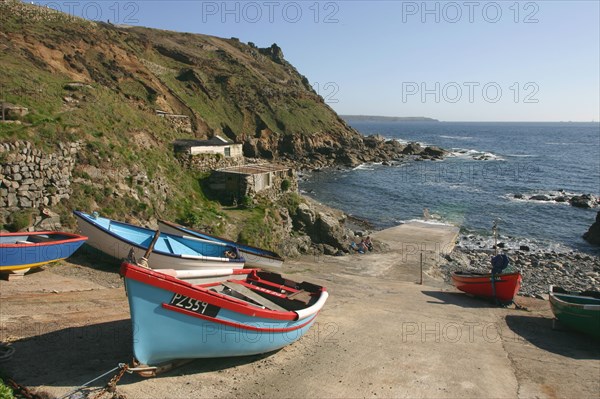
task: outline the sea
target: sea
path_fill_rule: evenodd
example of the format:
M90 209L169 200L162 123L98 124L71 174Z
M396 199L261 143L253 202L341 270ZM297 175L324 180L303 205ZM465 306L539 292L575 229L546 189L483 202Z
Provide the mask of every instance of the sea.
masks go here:
M349 118L348 123L363 135L379 134L385 138L403 142L417 142L424 146L435 145L450 151L450 155L440 161L410 161L394 165L364 164L352 169L335 168L303 173L300 182L300 191L322 203L369 222L378 230L414 220L451 224L460 227L461 246L490 248L493 243L492 226L496 224L500 239L509 248L525 245L535 250L563 253L575 250L600 255L600 251L585 241L582 236L594 221L599 209L584 209L553 201L544 202L515 198L515 194L523 194L525 198L535 195L571 195L590 194L600 197L600 123L508 123L369 121L354 121Z

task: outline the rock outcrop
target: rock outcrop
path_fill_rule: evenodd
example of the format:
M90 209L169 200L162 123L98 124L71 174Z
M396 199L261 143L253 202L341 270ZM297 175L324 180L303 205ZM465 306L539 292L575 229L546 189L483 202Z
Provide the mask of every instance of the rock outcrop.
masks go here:
M595 222L590 226L589 230L585 233L584 232L583 238L592 244L600 246L600 211L599 211L596 216Z

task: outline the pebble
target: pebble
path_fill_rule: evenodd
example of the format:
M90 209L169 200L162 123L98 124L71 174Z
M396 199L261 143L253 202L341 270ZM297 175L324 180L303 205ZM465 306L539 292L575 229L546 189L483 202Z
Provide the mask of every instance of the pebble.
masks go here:
M558 253L554 251L546 252L525 252L514 249L504 251L510 258L509 268L520 271L523 276L523 283L518 295L535 297L541 299L548 299L549 285L555 285L571 291L582 291L591 290L600 291L600 257L588 255L573 251L562 253ZM486 250L475 250L456 247L452 254L445 258L446 262L440 266L447 282L451 282L451 273L460 270L467 270L481 272L490 272L491 268L490 259L494 251Z

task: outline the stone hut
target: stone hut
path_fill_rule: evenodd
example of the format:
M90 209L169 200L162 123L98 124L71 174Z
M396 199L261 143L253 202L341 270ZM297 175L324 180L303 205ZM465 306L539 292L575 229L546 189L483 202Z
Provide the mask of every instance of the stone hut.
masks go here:
M242 144L236 144L219 136L206 140L178 140L173 143L174 149L176 155L183 165L190 169L202 172L206 172L221 168L240 165L244 164Z
M218 196L227 201L239 201L245 197L254 198L258 196L263 196L271 199L275 199L287 191L298 191L298 185L295 171L287 166L276 164L247 164L249 165L236 166L224 168L213 171L209 179L209 186Z
M176 153L186 153L193 156L203 154L219 154L226 158L239 158L243 157L242 144L236 144L229 140L215 135L213 138L206 140L178 140L173 143L174 147Z

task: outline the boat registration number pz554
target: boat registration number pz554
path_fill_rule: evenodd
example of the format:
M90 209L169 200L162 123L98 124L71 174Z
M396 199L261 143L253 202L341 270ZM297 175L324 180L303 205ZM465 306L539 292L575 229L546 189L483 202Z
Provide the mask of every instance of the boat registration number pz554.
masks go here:
M183 309L207 316L212 317L216 317L220 309L221 308L216 306L205 302L176 293L172 298L169 304Z

